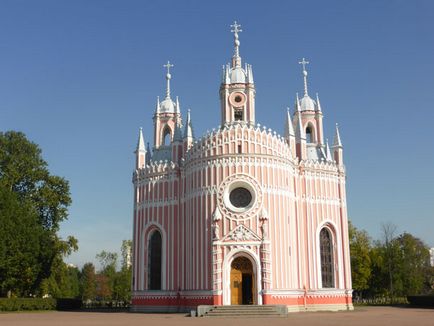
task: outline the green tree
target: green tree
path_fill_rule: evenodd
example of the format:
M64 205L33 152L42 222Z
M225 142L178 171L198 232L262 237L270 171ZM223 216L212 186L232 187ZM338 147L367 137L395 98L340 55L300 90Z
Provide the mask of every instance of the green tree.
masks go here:
M80 283L80 289L81 295L83 300L94 300L96 297L96 277L95 268L93 264L91 263L86 263L83 267L81 272Z
M122 240L121 250L122 262L120 271L117 272L116 277L114 284L114 288L113 295L115 300L127 302L131 299L131 293L132 271L131 265L132 247L132 240Z
M68 218L68 207L71 203L68 183L65 179L50 174L47 163L43 160L40 148L35 144L27 139L24 134L20 132L9 131L4 133L0 131L0 188L2 192L0 206L0 216L3 232L9 230L16 239L11 239L10 236L0 237L0 297L12 292L16 295L41 294L41 284L50 277L59 259L77 248L77 242L72 236L65 241L58 237L57 233L61 222ZM26 225L20 227L17 223Z
M360 294L369 287L369 282L371 275L371 259L370 255L371 247L371 242L369 236L365 230L359 230L353 226L351 222L349 222L349 233L350 249L351 263L352 279L353 289L357 291Z
M6 188L0 187L0 292L0 296L13 295L28 295L32 293L37 278L43 268L38 258L40 251L40 246L45 232L39 223L37 214L29 201L19 199L17 194Z
M430 270L431 270L429 248L419 239L408 233L404 233L397 237L396 242L399 247L400 261L400 268L398 272L398 282L397 291L399 295L410 295L419 294L428 290L427 285L429 284Z

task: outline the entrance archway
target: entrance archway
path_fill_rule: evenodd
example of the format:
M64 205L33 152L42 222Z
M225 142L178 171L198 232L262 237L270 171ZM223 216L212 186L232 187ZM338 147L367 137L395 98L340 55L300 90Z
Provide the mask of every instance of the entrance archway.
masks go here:
M231 265L230 278L231 302L232 305L243 305L254 304L255 298L254 294L255 292L255 282L252 262L246 257L241 256L234 259Z

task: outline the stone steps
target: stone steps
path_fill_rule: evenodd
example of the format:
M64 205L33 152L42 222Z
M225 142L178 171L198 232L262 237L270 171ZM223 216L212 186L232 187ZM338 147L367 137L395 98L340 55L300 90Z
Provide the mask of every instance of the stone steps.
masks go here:
M287 311L286 306L259 305L231 305L229 306L213 306L202 316L207 317L236 317L245 318L249 317L253 318L268 317L287 317Z

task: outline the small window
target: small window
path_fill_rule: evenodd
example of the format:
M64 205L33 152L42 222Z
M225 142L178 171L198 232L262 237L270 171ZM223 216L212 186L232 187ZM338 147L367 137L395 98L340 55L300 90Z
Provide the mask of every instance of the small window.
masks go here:
M171 139L171 131L169 127L167 125L164 129L163 136L162 144L163 146L167 146L170 145Z
M235 100L236 103L238 103L242 102L242 97L239 95L237 95L234 100Z
M242 121L243 119L243 111L241 110L236 110L234 113L234 117L235 121Z
M312 143L313 141L312 129L310 126L306 128L306 142L308 143Z

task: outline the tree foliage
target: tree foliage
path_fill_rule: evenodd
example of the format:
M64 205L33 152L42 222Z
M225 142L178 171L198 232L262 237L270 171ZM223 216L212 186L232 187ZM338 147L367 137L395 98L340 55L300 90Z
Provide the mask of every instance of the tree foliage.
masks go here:
M397 235L397 227L390 223L382 224L382 235L381 239L376 241L371 244L369 237L365 231L359 231L349 223L349 229L353 287L359 295L373 297L380 296L392 298L401 297L409 295L426 293L432 290L434 285L434 268L429 265L429 248L421 240L406 232Z
M371 262L370 255L371 245L371 241L367 232L363 230L359 230L353 226L351 222L349 222L349 234L350 248L351 266L353 285L353 289L360 292L366 290L369 286L369 280L371 276Z
M11 293L17 296L23 296L33 294L42 294L42 283L47 290L48 280L54 272L62 273L54 270L65 268L61 264L62 258L77 249L77 241L71 236L65 241L58 237L57 233L61 222L68 218L68 207L71 201L68 182L63 178L50 174L47 164L42 157L40 148L34 143L29 141L22 132L9 131L4 133L0 132L0 221L2 226L0 240L0 297Z

